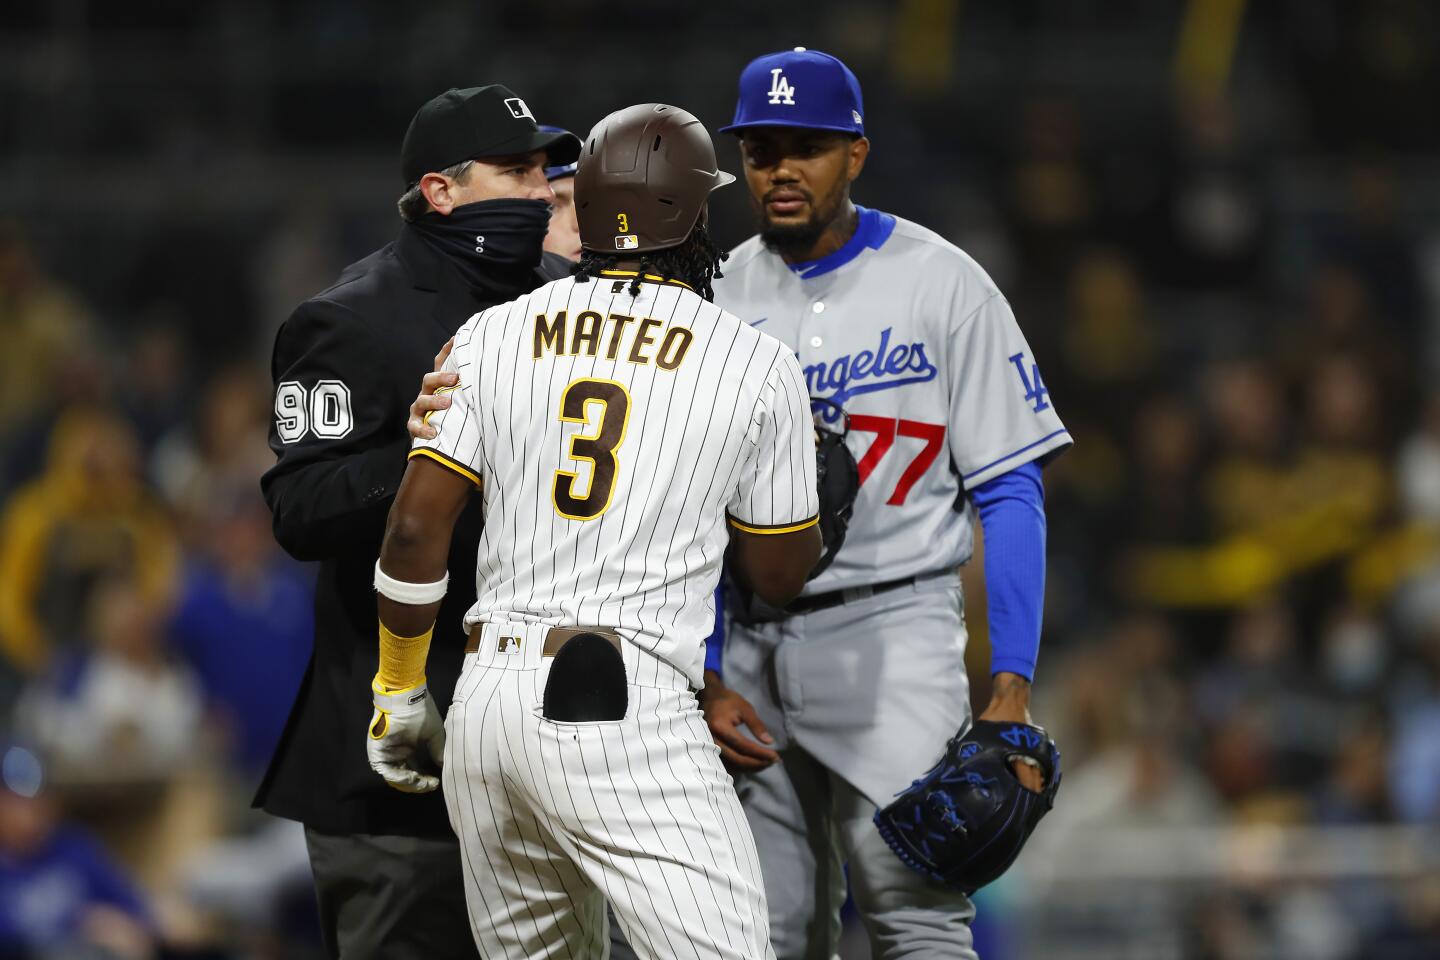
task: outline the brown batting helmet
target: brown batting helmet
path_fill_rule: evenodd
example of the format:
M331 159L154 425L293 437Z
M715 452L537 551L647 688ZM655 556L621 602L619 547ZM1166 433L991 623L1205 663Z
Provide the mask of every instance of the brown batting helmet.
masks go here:
M734 177L717 169L715 151L709 134L698 119L683 109L663 104L639 104L608 115L591 130L582 148L575 183L575 201L582 247L592 252L611 254L642 253L675 246L687 238L699 220L711 191L734 181Z

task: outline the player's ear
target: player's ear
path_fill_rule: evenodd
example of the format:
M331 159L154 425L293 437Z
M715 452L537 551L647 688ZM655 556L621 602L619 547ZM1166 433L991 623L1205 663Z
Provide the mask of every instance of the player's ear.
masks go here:
M868 138L862 136L854 139L850 144L847 171L848 179L854 181L863 169L870 147Z

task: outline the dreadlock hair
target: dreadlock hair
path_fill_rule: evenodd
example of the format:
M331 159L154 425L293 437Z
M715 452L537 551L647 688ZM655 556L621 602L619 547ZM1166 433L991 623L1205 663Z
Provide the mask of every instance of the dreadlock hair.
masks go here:
M713 300L712 279L723 277L719 266L729 255L709 236L706 224L702 222L678 245L642 254L635 277L628 286L631 296L639 294L642 277L647 274L684 282L707 301ZM620 260L619 256L584 250L580 259L570 270L578 282L587 282L606 270L617 270Z

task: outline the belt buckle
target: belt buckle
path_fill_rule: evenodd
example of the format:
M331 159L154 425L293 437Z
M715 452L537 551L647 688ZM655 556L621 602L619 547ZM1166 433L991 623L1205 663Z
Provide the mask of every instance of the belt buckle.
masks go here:
M560 651L569 641L582 634L591 633L601 636L623 655L623 640L615 630L605 627L550 627L542 638L542 658L552 658L558 655Z
M846 604L863 599L867 599L873 596L875 592L873 587L867 585L856 587L848 588L841 591L842 603Z

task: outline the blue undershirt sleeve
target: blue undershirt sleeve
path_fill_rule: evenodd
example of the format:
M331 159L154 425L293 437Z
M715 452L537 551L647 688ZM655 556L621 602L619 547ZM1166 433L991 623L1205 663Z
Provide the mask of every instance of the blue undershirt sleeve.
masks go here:
M712 632L705 642L705 670L722 674L721 665L721 656L723 648L724 635L723 618L723 600L724 590L723 583L716 589L715 598L715 624Z
M1033 680L1041 631L1045 575L1046 522L1041 468L1033 460L977 486L970 494L979 515L984 537L985 556L984 560L991 653L991 673L1011 672Z

